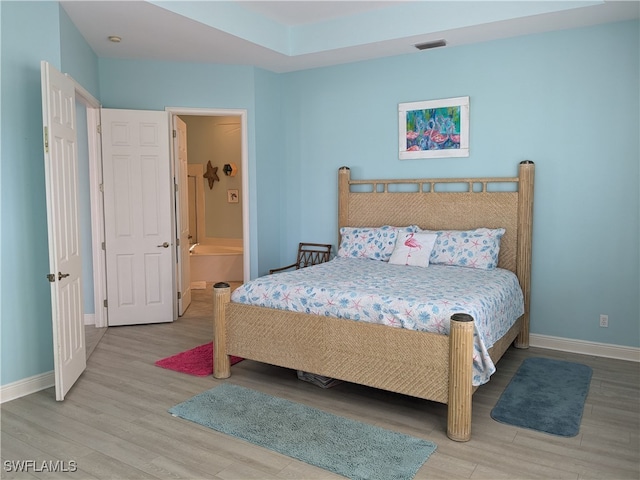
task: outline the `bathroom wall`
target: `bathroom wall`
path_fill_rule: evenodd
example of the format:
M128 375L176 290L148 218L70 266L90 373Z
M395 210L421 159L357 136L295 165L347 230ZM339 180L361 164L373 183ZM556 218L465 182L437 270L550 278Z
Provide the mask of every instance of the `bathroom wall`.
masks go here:
M241 129L239 116L214 116L180 115L181 119L187 124L187 152L189 164L203 164L206 172L207 163L211 161L212 167L217 168L217 175L220 181L216 181L210 189L207 178L196 179L204 184L205 208L205 232L207 238L225 238L242 239L242 207L241 198L242 188L241 184L242 172L238 170L235 176L226 176L223 172L223 165L234 163L239 169L241 165ZM238 193L237 203L229 202L230 190Z

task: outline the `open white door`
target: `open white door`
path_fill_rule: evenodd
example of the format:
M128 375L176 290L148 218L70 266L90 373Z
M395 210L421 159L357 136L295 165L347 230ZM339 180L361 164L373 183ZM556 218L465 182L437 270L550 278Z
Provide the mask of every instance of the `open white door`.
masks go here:
M173 292L175 255L173 247L175 235L172 231L172 194L168 116L166 112L152 111L101 109L103 161L104 208L108 313L108 326L170 322L174 320L174 296Z
M54 363L56 400L61 401L86 367L86 350L83 311L82 274L82 264L79 229L77 135L74 82L43 60L41 64L41 75L45 153L44 151L49 250L49 278L51 290Z
M177 252L178 315L182 316L191 302L189 243L189 217L187 139L187 124L176 115L173 116L175 170L176 194L176 229L178 241Z

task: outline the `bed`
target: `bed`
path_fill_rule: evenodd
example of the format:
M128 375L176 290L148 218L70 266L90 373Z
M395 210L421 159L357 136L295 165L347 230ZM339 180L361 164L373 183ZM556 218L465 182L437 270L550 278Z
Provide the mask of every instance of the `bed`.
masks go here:
M477 380L477 353L478 326L470 313L462 311L451 314L446 334L366 322L322 314L253 305L232 301L228 284L219 282L213 288L214 374L215 378L228 378L230 374L229 354L236 356L447 404L447 436L454 441L468 441L471 437L471 416L472 394L485 379ZM350 168L342 167L338 173L338 232L350 228L372 228L393 225L414 226L420 231L466 231L474 229L504 229L497 258L497 270L511 271L520 288L523 306L520 316L497 338L492 339L486 353L493 367L512 343L518 348L528 348L534 168L533 161L520 162L516 177L364 180L352 179ZM465 267L449 267L471 271Z

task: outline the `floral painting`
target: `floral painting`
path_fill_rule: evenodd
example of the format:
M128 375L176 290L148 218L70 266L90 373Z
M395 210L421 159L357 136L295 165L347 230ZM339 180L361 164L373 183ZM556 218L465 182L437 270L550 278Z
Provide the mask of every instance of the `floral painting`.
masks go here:
M420 102L405 103L399 104L399 149L400 159L451 157L464 157L469 155L469 97L461 97Z

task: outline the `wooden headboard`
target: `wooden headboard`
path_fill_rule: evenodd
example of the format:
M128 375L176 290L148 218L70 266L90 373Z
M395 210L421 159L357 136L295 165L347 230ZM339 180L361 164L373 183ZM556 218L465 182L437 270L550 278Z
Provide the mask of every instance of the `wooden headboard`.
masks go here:
M525 297L525 313L528 338L528 321L530 290L533 197L535 165L532 161L524 161L519 164L517 177L389 179L351 180L349 167L340 167L338 177L338 231L342 226L359 227L398 226L417 225L424 229L435 230L464 230L483 227L492 228L505 228L506 232L501 241L498 266L513 271L517 275Z

